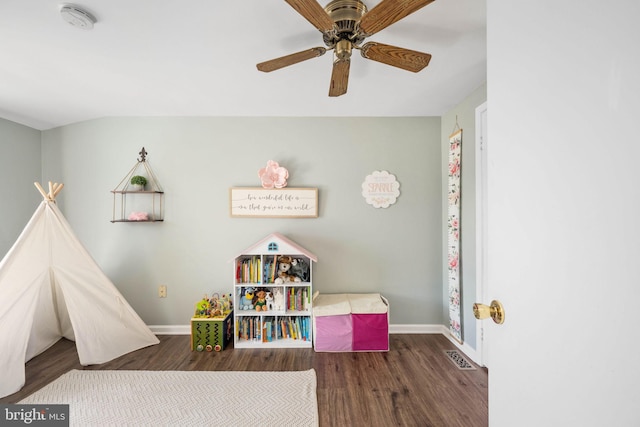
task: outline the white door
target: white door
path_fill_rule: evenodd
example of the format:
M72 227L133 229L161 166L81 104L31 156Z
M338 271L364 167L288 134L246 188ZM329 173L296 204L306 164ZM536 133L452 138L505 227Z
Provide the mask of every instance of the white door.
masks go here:
M489 419L491 427L534 426L640 426L640 324L638 312L640 297L640 49L639 2L558 1L518 2L517 8L508 2L488 0L488 129L490 145L488 151L488 298L501 300L507 313L504 325L498 326L489 321L485 326L491 364L489 372Z

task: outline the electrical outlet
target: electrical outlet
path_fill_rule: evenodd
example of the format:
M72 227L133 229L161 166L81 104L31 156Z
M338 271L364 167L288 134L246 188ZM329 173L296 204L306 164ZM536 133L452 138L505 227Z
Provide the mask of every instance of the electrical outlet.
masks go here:
M167 286L165 285L160 285L159 288L158 292L158 296L161 298L166 298L167 296Z

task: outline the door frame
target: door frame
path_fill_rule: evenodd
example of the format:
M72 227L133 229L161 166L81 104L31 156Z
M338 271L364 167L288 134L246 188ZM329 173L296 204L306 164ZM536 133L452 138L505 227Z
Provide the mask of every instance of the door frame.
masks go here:
M475 108L475 192L476 248L476 302L486 303L488 294L487 287L487 206L487 145L488 141L487 134L487 101ZM484 333L484 322L476 320L476 361L479 365L488 367L488 355Z

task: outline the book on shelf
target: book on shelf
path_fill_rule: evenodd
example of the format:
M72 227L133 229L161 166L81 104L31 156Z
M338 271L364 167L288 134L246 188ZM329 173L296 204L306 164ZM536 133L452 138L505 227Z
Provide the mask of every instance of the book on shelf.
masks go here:
M277 266L277 254L273 260L269 259L264 261L263 273L264 283L273 283L275 282Z
M290 287L286 295L286 306L287 310L292 311L309 311L311 306L311 296L308 287Z
M290 320L290 318L288 322L289 336L290 338L295 339L295 334L293 328L293 326Z
M236 262L236 283L260 283L262 276L262 262L260 256L254 256L246 258L238 259Z
M266 341L271 342L273 338L272 333L273 333L272 328L272 323L273 322L270 321L266 322Z
M262 319L254 316L246 316L238 319L236 323L237 333L238 338L247 341L270 342L285 339L308 341L310 340L310 324L311 320L309 316L299 316L273 317L269 316Z
M272 267L270 279L270 283L274 283L275 281L277 269L277 255L274 255L273 261L272 263Z

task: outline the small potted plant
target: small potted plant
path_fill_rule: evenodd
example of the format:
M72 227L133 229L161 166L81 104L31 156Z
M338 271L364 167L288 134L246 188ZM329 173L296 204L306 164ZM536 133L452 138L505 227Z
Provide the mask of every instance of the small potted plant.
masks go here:
M136 175L131 178L131 183L136 190L144 190L145 185L147 184L147 180L144 176Z

